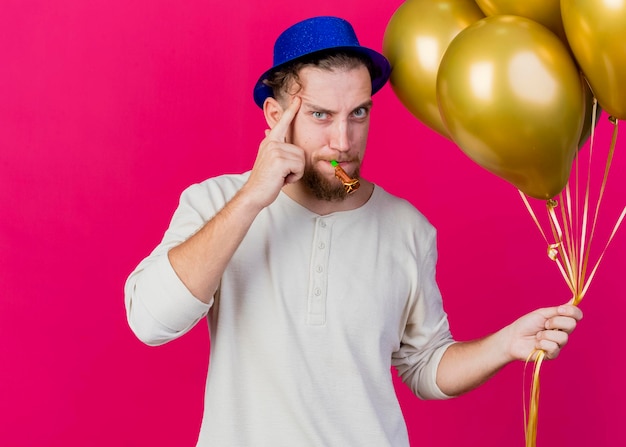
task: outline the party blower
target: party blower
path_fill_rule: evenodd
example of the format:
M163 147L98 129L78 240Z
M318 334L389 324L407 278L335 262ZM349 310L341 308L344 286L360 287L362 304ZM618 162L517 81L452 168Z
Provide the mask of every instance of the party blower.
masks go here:
M360 187L360 183L359 179L355 178L351 178L342 168L336 160L331 160L330 163L335 169L335 175L342 183L347 194L352 194Z

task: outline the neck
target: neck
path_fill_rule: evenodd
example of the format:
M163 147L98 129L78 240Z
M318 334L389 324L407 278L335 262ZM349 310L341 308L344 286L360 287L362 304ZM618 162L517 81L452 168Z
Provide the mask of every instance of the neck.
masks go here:
M367 202L373 193L374 188L373 184L361 178L360 180L361 184L360 188L342 200L331 201L319 199L300 182L285 185L282 190L293 200L310 211L319 215L326 215L337 212L343 211L347 211L359 208Z

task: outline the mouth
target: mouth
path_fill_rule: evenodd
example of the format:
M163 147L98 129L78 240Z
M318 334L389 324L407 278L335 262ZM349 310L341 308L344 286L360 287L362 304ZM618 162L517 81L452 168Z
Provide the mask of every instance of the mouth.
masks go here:
M331 165L334 170L338 165L342 169L347 172L349 172L356 168L358 164L357 160L351 159L347 160L329 159L324 161L327 163Z

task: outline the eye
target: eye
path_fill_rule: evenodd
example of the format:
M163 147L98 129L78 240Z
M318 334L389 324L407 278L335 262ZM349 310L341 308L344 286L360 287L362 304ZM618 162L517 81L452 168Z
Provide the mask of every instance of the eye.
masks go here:
M363 118L367 116L368 114L368 109L364 107L358 107L353 113L354 116L358 118Z
M313 113L312 111L312 116L317 119L322 120L327 118L327 114L326 112L318 111L314 111Z

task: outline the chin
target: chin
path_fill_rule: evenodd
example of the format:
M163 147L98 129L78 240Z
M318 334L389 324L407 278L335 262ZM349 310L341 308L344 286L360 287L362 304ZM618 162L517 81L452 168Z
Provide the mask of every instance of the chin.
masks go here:
M307 168L301 180L304 184L317 199L327 201L342 201L348 196L341 182L334 177L330 180L323 174L315 169Z

